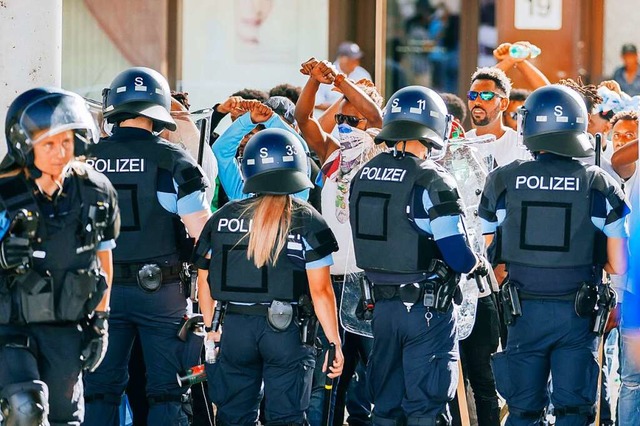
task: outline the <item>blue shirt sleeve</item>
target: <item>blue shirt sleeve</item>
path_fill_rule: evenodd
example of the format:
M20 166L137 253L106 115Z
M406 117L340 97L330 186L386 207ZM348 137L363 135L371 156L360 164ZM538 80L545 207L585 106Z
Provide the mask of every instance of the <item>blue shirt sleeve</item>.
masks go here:
M506 215L505 198L504 193L497 199L496 207L495 216L497 220L493 221L484 218L480 218L482 230L482 234L486 235L495 233L497 228L501 225L504 220Z
M593 191L592 194L593 199L591 211L591 220L595 227L602 231L608 238L628 238L629 234L625 224L625 216L619 218L611 222L607 223L606 220L613 209L611 205L604 195L597 191Z
M233 200L249 198L250 194L243 193L244 182L243 182L235 156L238 148L243 137L254 129L258 125L251 121L250 113L245 113L236 120L216 141L213 145L213 151L218 163L218 177L229 199ZM279 128L290 132L302 143L306 153L309 150L306 141L290 126L285 123L275 112L269 119L262 124L267 128ZM309 195L309 190L305 190L293 195L300 199L307 200Z
M476 262L476 258L468 244L467 236L462 217L458 215L440 216L431 221L426 213L434 206L426 190L422 189L422 195L420 191L416 191L416 198L421 200L421 206L417 206L414 199L414 206L420 207L414 210L414 221L419 228L432 235L446 262L454 271L461 273L469 272L474 266Z
M114 239L110 239L108 240L102 241L98 244L96 249L97 251L112 250L116 247L116 243Z
M324 267L333 265L333 259L331 254L315 261L307 262L305 267L309 270L312 269L316 269ZM307 242L304 238L302 240L304 244L305 251L308 250L312 250L311 246Z
M8 215L6 210L0 213L0 240L4 238L10 228L11 222Z
M250 113L245 113L236 120L215 142L212 149L218 163L218 177L229 199L234 200L247 198L250 196L241 192L244 186L235 156L238 148L243 137L255 128L256 124L251 121Z
M203 191L196 191L178 199L178 183L173 179L173 187L174 191L170 192L166 190L158 191L157 196L159 202L164 209L171 213L181 215L185 215L203 210L208 210L208 204L206 200L206 193Z

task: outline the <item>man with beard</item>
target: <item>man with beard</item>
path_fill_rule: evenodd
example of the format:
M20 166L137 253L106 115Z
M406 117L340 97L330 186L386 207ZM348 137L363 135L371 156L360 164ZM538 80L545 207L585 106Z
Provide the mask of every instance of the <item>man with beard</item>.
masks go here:
M361 270L356 267L349 216L349 191L351 179L357 174L363 164L380 151L375 145L372 137L366 130L380 127L382 123L380 108L383 100L371 82L356 84L337 71L331 64L312 58L302 65L301 72L309 76L298 101L295 112L296 120L310 148L315 151L322 165L322 170L326 178L321 194L322 214L338 240L339 248L334 257L334 263L331 267L332 281L339 295L343 285L358 285L363 276ZM333 424L341 424L344 417L345 394L359 361L366 364L373 340L346 331L343 340L343 353L345 357L345 373L338 384ZM323 130L318 121L313 117L314 99L321 83L332 84L345 96L338 99L339 104L335 120L338 126L339 140ZM371 409L370 398L361 397L356 405L348 404L349 424L367 424ZM317 409L322 406L322 400L318 401L316 389L324 383L316 375L308 421L313 426L319 422ZM364 376L359 371L356 392L362 388Z
M467 137L475 137L490 134L496 136L496 141L482 147L482 153L486 155L492 155L496 166L503 166L517 159L523 159L527 160L531 158L530 154L517 143L517 132L503 124L503 114L509 104L509 97L511 89L511 82L503 71L497 68L479 68L472 76L470 89L467 95L469 108L474 129L466 132Z
M481 155L492 156L496 167L508 164L515 160L531 158L527 151L518 144L516 131L505 125L503 121L503 114L508 108L511 89L511 82L503 71L497 68L479 68L472 76L470 89L467 95L471 119L475 128L466 132L466 137L471 138L487 135L495 135L496 141L478 147ZM499 407L494 378L490 365L490 356L497 351L500 332L500 321L494 291L479 293L475 325L468 338L460 342L461 359L464 373L473 388L479 426L499 426ZM504 277L503 271L496 271L499 283Z

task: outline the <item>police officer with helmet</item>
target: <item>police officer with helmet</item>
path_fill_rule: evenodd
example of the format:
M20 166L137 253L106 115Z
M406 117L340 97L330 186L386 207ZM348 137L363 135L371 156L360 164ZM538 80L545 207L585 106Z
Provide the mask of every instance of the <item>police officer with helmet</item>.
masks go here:
M255 425L258 417L258 410L263 391L266 396L265 413L267 424L280 425L307 425L305 414L310 402L311 382L315 364L314 325L319 321L329 342L335 345L336 356L333 363L325 358L325 370L331 379L340 375L343 363L337 320L336 304L329 271L332 255L338 248L334 235L319 213L307 203L291 195L313 186L307 175L308 160L302 144L289 132L279 129L267 129L258 133L247 143L242 160L245 193L258 194L254 197L228 203L214 214L206 225L196 248L196 265L207 272L209 286L201 286L199 298L206 326L212 325L214 299L218 310L225 305L218 361L206 366L210 397L217 407L217 425ZM208 339L218 339L218 335L210 333Z
M115 190L106 178L75 158L84 155L87 145L98 141L98 131L85 101L76 94L56 88L41 87L25 91L13 101L7 112L5 128L8 151L0 166L0 366L0 424L33 426L81 424L83 418L81 370L94 370L101 361L107 348L109 301L112 265L111 254L119 229L119 217Z
M498 391L506 400L509 407L508 426L542 424L545 408L551 399L557 426L590 424L595 418L596 390L598 378L597 351L597 333L606 321L608 311L615 303L615 293L602 283L602 270L614 274L624 273L627 264L624 218L628 211L622 191L609 175L598 167L586 165L575 159L590 156L593 151L587 132L588 115L584 101L574 90L553 84L533 91L519 111L521 123L520 129L525 145L536 157L531 161L517 161L493 171L486 181L479 211L493 264L505 264L509 276L501 291L509 332L505 351L494 355L492 362ZM547 384L550 373L553 391L548 395Z
M458 381L456 326L452 303L460 296L458 284L460 274L482 269L485 262L471 251L462 219L464 209L453 177L428 157L432 150L445 148L450 119L444 103L435 91L419 86L410 86L397 91L386 104L381 133L375 138L377 143L385 143L394 150L380 154L364 165L353 181L350 198L350 216L357 263L372 284L375 302L372 327L374 340L367 372L375 403L373 425L449 425L451 420L446 403L453 398Z
M112 135L102 140L92 152L92 163L96 169L105 173L118 192L122 217L122 230L118 247L114 252L114 282L112 294L110 348L101 367L86 377L87 425L119 425L118 406L128 380L127 368L134 337L139 334L148 375L146 392L149 404L148 424L153 425L186 425L188 421L189 402L188 389L177 384L176 375L197 363L202 341L194 337L185 343L176 336L186 311L189 289L180 279L183 262L189 259L194 243L186 238L185 226L190 237L197 239L210 214L205 196L206 180L201 170L187 152L157 136L163 129L176 130L176 125L169 113L171 97L168 83L161 74L149 68L137 67L121 72L103 93L103 114L107 122L113 125Z

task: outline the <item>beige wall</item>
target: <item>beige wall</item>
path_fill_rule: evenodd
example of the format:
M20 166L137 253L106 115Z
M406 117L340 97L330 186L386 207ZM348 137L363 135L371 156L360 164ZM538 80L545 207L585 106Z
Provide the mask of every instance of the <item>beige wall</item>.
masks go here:
M636 44L640 50L640 2L637 0L605 0L604 32L603 73L606 76L611 76L616 67L621 66L620 51L622 44L630 42Z
M103 88L108 86L115 75L130 65L99 26L87 9L82 0L63 0L63 20L62 24L63 34L62 63L62 87L80 94L80 95L101 101L101 92Z
M223 100L232 93L243 88L255 88L268 91L271 87L284 82L299 85L304 84L305 78L298 72L300 64L312 56L325 59L328 53L328 0L215 0L183 0L183 74L182 88L188 92L193 108L209 107ZM259 27L248 25L248 21L255 17L246 10L255 4L264 6L267 14Z

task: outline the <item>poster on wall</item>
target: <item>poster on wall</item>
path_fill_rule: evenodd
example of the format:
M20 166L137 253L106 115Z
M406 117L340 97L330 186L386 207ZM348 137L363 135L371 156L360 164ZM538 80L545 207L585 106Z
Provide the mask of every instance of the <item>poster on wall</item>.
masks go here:
M298 40L299 21L298 12L298 1L282 0L236 0L234 4L234 27L235 31L234 44L235 60L240 63L247 62L268 62L285 63L297 60Z
M514 25L516 29L525 30L560 30L562 27L562 0L515 0L515 10Z

